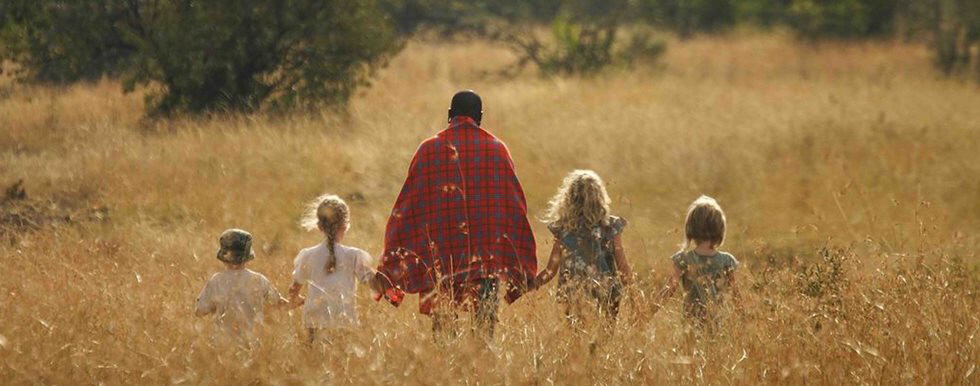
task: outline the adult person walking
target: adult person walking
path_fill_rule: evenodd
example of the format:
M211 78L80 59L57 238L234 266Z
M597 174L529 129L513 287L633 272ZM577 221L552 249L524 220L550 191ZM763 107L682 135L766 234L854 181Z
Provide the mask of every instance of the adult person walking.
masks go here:
M497 318L498 293L502 288L509 303L521 296L533 282L537 268L534 239L527 217L526 200L506 145L481 127L482 100L474 91L466 90L455 93L451 102L448 127L420 145L410 165L407 177L387 222L383 254L378 271L384 297L397 306L402 302L405 293L419 293L420 313L433 316L434 333L446 332L453 336L458 332L455 321L458 311L472 312L479 330L491 338Z

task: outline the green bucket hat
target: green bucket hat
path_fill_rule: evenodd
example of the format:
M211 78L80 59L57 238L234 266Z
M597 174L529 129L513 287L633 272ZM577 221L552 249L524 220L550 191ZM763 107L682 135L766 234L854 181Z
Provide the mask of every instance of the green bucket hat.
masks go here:
M228 229L222 233L219 239L219 243L220 247L217 253L217 258L223 262L233 264L241 264L253 259L255 255L252 249L252 236L249 232L239 229Z

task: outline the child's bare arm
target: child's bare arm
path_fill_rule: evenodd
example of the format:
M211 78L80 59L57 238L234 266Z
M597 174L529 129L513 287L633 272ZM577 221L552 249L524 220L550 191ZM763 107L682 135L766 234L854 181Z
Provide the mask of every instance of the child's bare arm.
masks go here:
M216 311L216 306L211 300L213 291L212 282L210 279L195 301L195 316L202 317L210 314Z
M215 311L214 307L206 308L207 307L202 307L198 305L195 310L195 316L202 317L210 314L214 312Z
M614 254L617 270L624 285L631 285L633 278L633 272L626 258L621 238L618 234L613 240Z
M291 303L288 299L281 296L277 291L275 294L275 298L273 302L272 306L278 309L286 309L291 308Z
M659 292L654 306L653 313L659 312L659 310L666 301L673 296L679 284L682 273L680 269L675 265L673 265L673 271L663 289Z
M742 303L741 294L739 288L737 284L735 271L730 269L726 275L727 282L732 294L732 299L735 307L740 313L742 310Z
M304 303L305 299L300 296L300 293L304 285L299 283L294 282L290 287L288 291L289 293L289 297L288 302L294 307L298 307Z
M562 259L561 250L561 245L559 241L555 239L546 269L538 274L535 280L535 288L542 286L549 282L556 274L559 268Z

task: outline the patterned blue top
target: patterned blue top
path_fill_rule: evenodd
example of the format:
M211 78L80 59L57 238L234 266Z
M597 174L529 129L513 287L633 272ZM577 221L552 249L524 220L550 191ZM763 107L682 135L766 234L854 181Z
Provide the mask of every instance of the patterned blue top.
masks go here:
M683 287L687 293L685 300L685 311L689 316L704 319L708 316L707 309L708 305L720 302L720 293L726 291L728 284L727 275L736 269L739 263L734 256L726 252L718 252L712 256L703 256L691 250L677 253L671 257L674 264L681 272L681 279Z
M626 220L611 215L605 225L601 224L590 230L579 230L562 232L553 224L549 224L549 229L561 244L562 248L562 261L559 271L558 287L560 296L567 296L571 287L587 285L594 296L600 296L610 290L617 290L621 285L618 278L614 254L614 239L623 231L627 224Z

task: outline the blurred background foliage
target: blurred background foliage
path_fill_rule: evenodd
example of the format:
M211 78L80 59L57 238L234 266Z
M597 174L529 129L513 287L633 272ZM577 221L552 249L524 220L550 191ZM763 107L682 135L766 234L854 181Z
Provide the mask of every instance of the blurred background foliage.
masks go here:
M673 35L685 40L700 34L719 34L741 25L765 29L788 29L802 40L815 43L827 39L897 39L923 42L932 48L938 70L947 75L980 78L980 0L422 0L315 1L311 0L179 0L8 0L0 3L0 59L15 64L17 78L24 81L63 84L109 77L122 78L127 89L147 85L155 88L148 96L150 113L276 110L298 107L343 106L357 87L369 82L372 71L398 51L406 40L423 32L443 38L476 37L509 46L519 59L510 72L532 64L543 74L592 74L611 66L631 66L654 60L665 50L664 36Z

